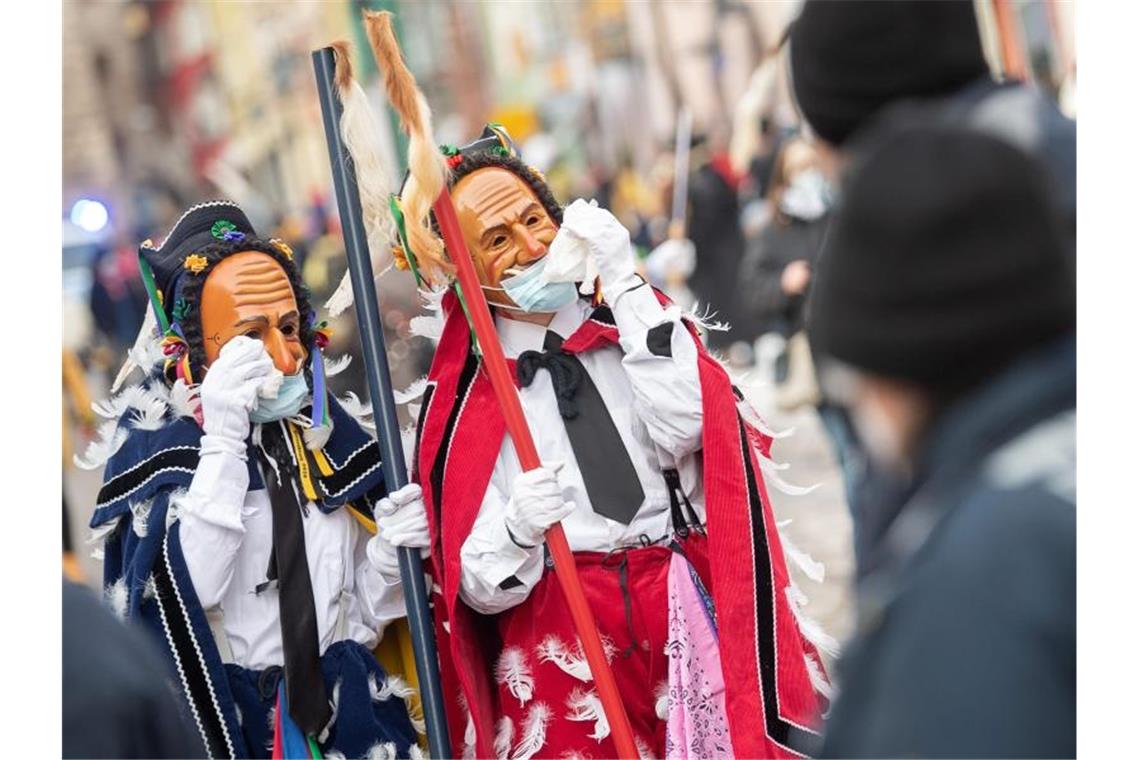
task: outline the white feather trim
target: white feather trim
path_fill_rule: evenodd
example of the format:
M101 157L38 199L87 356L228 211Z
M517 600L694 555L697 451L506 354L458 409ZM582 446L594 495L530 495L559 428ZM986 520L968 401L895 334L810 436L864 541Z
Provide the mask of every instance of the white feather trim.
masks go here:
M413 743L409 748L409 760L426 760L425 755L418 745Z
M125 576L120 578L105 588L105 598L109 607L119 619L124 620L127 614L129 595Z
M729 323L713 319L718 312L713 311L709 305L705 305L702 311L700 303L694 303L690 310L683 312L684 317L706 331L728 331L731 327Z
M647 743L639 736L634 736L635 744L641 760L657 760L653 752Z
M573 721L594 721L594 731L588 736L600 742L610 735L610 727L600 699L593 690L586 691L576 688L570 692L566 702L569 711L566 715L567 719Z
M655 690L655 712L658 718L663 721L668 719L668 707L669 687L667 681L662 681L657 686Z
M347 760L346 756L341 752L334 750L329 750L323 754L324 760Z
M134 344L127 352L127 358L114 379L110 391L114 394L118 389L136 369L146 370L162 359L161 347L159 343L158 327L157 320L152 307L148 304L145 309L144 319ZM154 354L157 349L157 359L153 362L149 360Z
M383 683L377 687L374 678L370 682L370 686L375 687L372 697L374 701L386 701L394 696L400 699L405 699L416 693L415 688L410 686L406 681L399 676L394 674L389 674L385 679Z
M409 323L410 334L425 338L436 344L441 338L445 322L442 312L442 299L446 292L446 288L437 291L421 289L420 294L426 313L412 318Z
M502 651L495 668L495 676L497 683L506 687L513 697L519 700L521 708L533 697L534 689L534 680L523 649L515 647L508 647Z
M148 499L141 502L129 502L128 506L132 514L132 529L139 538L146 538L148 528L147 523L150 511L153 503L153 499Z
M194 417L196 412L200 405L199 393L200 385L188 385L183 379L178 379L172 386L170 392L170 408L177 417Z
M537 648L536 653L541 662L551 662L564 672L583 682L591 682L592 676L588 664L583 655L569 651L566 645L555 635L551 634L544 638Z
M341 373L351 364L352 358L351 354L345 354L334 358L325 357L324 361L325 367L325 378L334 376Z
M428 385L428 380L426 375L417 379L406 388L402 390L393 391L393 397L396 404L405 404L411 401L422 397Z
M91 556L98 561L104 559L104 547L107 539L118 527L124 516L120 516L110 521L91 530L86 539L85 543L92 547L91 552Z
M830 701L833 699L834 689L827 679L819 662L809 654L805 653L804 657L809 676L809 679L815 691Z
M350 391L345 396L338 399L343 409L364 428L376 432L375 424L372 418L372 412L371 405L363 402L355 393Z
M756 453L758 462L761 470L764 475L764 481L766 485L770 485L780 492L793 496L805 495L813 492L819 488L821 484L817 483L806 487L793 485L785 481L778 475L776 463L762 455L759 451L754 449Z
M737 402L737 408L744 419L746 423L754 427L761 433L774 439L778 439L787 438L795 432L795 428L789 428L782 431L776 431L770 428L764 421L752 405L746 398Z
M838 656L839 650L839 644L837 640L826 632L819 623L806 614L801 608L808 600L795 585L791 584L785 590L792 611L801 634L819 649L834 658Z
M101 468L115 454L125 441L129 433L127 429L119 427L115 420L108 420L99 426L97 439L92 441L88 446L82 457L77 454L73 457L73 461L79 469L94 470Z
M522 736L510 756L510 760L527 760L537 754L545 744L547 727L551 717L551 711L545 703L537 702L530 708L523 723Z
M338 678L334 685L331 695L330 704L331 712L331 716L326 726L326 729L334 725L337 719L339 708L339 701L342 682L343 678Z
M784 554L789 559L811 580L817 583L822 583L825 577L825 568L823 563L815 560L806 552L802 550L792 541L783 528L790 520L777 524L777 531Z
M505 760L510 752L514 739L514 725L509 716L504 716L498 721L494 746L494 750L497 758L501 760Z
M152 431L162 428L166 423L165 418L168 406L162 399L151 397L140 399L140 405L134 409L131 418L131 425L136 429Z
M153 599L157 598L157 586L153 574L148 575L144 584L142 595L143 599Z
M370 747L367 752L365 757L369 760L396 760L398 756L396 745L392 742L378 742Z
M464 736L464 741L463 756L464 760L476 757L476 742L477 734L472 714L465 708L467 715Z

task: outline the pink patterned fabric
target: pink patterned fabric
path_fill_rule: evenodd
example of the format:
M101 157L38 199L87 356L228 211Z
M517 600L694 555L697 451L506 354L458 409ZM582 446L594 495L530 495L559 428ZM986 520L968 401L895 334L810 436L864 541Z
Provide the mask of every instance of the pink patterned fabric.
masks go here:
M669 657L668 714L666 733L666 757L723 758L734 757L725 704L725 687L717 639L716 622L709 597L689 563L680 553L673 552L668 579L669 619L669 636L666 651Z

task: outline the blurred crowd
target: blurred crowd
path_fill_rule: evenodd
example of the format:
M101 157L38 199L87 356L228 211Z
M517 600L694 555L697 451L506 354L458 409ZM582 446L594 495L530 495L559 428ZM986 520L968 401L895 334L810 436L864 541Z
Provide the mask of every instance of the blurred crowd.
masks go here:
M730 368L762 385L780 410L816 409L840 465L855 532L858 624L835 679L841 686L821 751L825 756L1071 756L1075 751L1075 565L1071 430L1075 380L1075 123L1070 114L1075 63L1057 73L1034 58L1020 61L979 29L974 3L809 3L760 63L731 123L709 123L654 142L649 162L627 155L582 164L552 148L554 127L536 129L521 148L532 152L559 199L594 198L628 227L646 278L705 323L708 343ZM91 398L105 391L136 336L147 298L138 275L135 238L162 234L161 225L104 239L78 229L65 253L67 329L63 351L65 469L92 431ZM345 271L344 250L331 198L317 193L306 211L274 218L271 235L293 246L316 303L325 301ZM400 388L427 372L433 345L409 329L422 304L409 278L384 277L377 281L395 382ZM352 310L336 320L330 354L360 355ZM355 361L332 382L337 394L367 389L361 361ZM789 74L795 110L786 108L772 82Z

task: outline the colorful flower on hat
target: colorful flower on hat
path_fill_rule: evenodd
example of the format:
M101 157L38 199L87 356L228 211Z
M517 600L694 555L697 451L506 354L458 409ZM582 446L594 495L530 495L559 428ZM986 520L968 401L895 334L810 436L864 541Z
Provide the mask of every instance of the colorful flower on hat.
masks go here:
M270 243L275 247L288 259L292 261L294 257L293 249L288 244L281 240L275 238L270 240Z
M184 261L184 268L194 274L202 272L208 265L208 261L205 256L195 253L187 256Z
M233 222L223 219L215 221L211 228L211 235L218 240L229 240L228 234L233 233L237 231L236 225Z
M327 347L331 339L332 330L328 325L327 321L322 321L313 325L314 337L314 341L318 349L323 349Z

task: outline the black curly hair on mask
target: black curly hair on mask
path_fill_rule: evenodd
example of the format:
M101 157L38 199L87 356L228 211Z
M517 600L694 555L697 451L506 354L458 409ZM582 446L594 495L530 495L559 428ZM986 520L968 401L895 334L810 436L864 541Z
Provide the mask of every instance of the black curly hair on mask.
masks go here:
M491 151L481 151L463 156L461 160L452 168L448 183L449 187L453 187L458 181L477 170L485 168L503 168L520 178L535 194L550 217L560 226L563 218L563 208L554 197L548 185L535 170L513 155ZM433 229L437 235L441 234L433 213L432 218Z
M198 273L184 272L178 303L174 304L175 318L179 323L189 348L191 369L194 378L200 382L204 374L206 359L202 329L200 305L203 287L210 273L219 262L232 255L245 252L255 252L267 254L282 267L288 277L297 305L300 321L299 337L308 352L305 368L306 373L313 353L314 337L311 321L314 311L310 303L309 292L302 282L296 266L276 245L267 241L248 237L242 240L223 241L205 246L194 253L207 259L207 266Z

